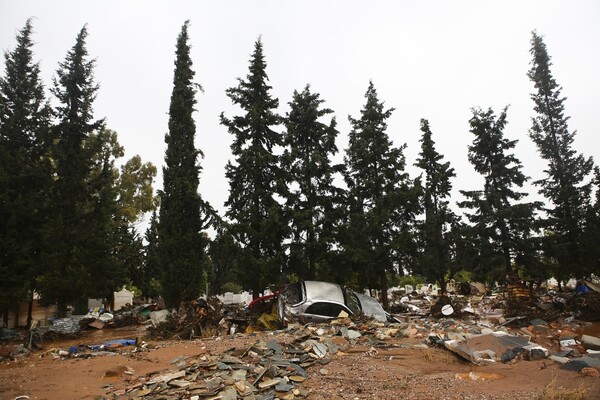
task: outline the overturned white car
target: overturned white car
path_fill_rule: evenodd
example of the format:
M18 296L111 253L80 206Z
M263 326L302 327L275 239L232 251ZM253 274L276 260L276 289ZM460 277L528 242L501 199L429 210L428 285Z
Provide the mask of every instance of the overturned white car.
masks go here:
M383 322L387 321L389 317L378 301L372 297L355 292L350 289L332 283L316 281L299 281L301 282L286 285L278 294L278 318L283 325L295 320L305 323L312 322L324 322L339 317L364 315Z

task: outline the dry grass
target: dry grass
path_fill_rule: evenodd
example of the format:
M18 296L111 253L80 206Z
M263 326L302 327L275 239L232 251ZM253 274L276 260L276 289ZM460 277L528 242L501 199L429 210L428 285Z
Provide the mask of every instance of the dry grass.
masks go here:
M560 388L556 388L556 378L554 378L543 390L538 396L536 400L586 400L587 389L586 389L581 386L577 388L570 389Z

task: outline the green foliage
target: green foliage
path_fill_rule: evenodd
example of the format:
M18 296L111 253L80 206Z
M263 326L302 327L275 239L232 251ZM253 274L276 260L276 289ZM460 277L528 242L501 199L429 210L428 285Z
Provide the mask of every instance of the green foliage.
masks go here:
M6 311L28 297L31 290L35 288L35 276L39 273L38 268L40 264L40 246L45 214L48 210L47 195L51 183L48 159L45 155L46 147L49 142L50 109L45 99L44 89L40 79L39 63L34 63L32 49L33 45L31 20L28 20L16 37L17 45L14 50L5 52L5 75L0 79L0 311L7 317Z
M162 286L162 285L159 279L155 278L151 278L149 282L149 288L150 288L147 293L144 294L147 296L153 298L157 298L158 296L162 296L163 291Z
M330 158L338 152L335 143L337 135L335 117L328 124L318 121L334 111L320 108L324 100L320 99L319 94L312 93L308 84L301 93L294 91L293 100L289 104L291 108L285 119L287 131L284 137L286 148L282 157L282 163L287 185L285 210L289 218L292 238L289 248L289 272L295 273L303 279L315 279L318 273L325 276L331 267L327 261L328 253L332 250L335 234L334 208L336 204L335 198L340 196L333 184L333 176L339 168L331 164Z
M571 276L583 276L594 267L585 261L590 259L585 254L586 249L583 228L585 224L585 213L589 209L591 185L589 178L593 168L593 161L576 152L572 147L575 137L575 131L568 131L568 117L564 115L566 98L561 95L562 88L555 80L551 72L551 60L542 37L533 32L531 42L532 66L528 74L535 86L536 92L531 94L536 114L529 135L536 145L541 156L547 162L546 177L534 183L540 187L540 193L548 199L553 207L546 208L547 218L544 225L547 231L544 242L545 254L547 258L556 260L554 274L557 279L564 280Z
M155 283L160 283L161 273L160 262L158 252L158 244L159 240L158 233L158 217L155 209L151 215L150 222L144 236L146 243L143 250L143 261L140 268L136 269L133 275L133 283L141 289L144 296L152 298L155 298L162 294L162 286Z
M130 282L128 282L125 286L125 288L129 291L133 293L133 295L134 299L139 297L142 295L142 291L137 287L135 286Z
M397 280L395 286L403 287L406 285L411 285L414 287L425 284L428 280L425 276L415 275L403 275L405 276L401 276L397 277Z
M58 302L58 315L65 315L67 303L82 301L92 294L88 287L92 281L92 276L103 276L101 266L110 265L109 217L114 209L112 189L102 186L114 178L111 163L102 152L109 144L108 136L99 135L98 140L90 139L92 134L103 129L104 120L93 120L92 106L98 87L93 81L94 60L89 60L85 44L87 31L85 26L78 35L75 44L67 54L65 61L59 64L52 91L59 101L59 105L56 109L57 124L54 130L55 144L51 149L51 155L55 169L55 180L50 197L50 203L54 211L49 217L44 239L43 272L38 280L43 303Z
M423 204L425 212L425 219L420 227L420 235L422 243L422 252L420 256L417 271L431 280L439 282L443 294L446 290L446 282L448 278L456 268L456 264L452 262L451 257L452 243L451 239L450 228L456 217L449 207L449 199L452 186L450 180L456 174L448 162L442 163L443 156L436 151L428 121L422 118L421 123L422 136L421 141L421 151L415 165L422 169L425 174L425 184L423 190Z
M241 293L243 290L242 286L238 283L234 282L225 282L221 287L221 293L231 292L237 294Z
M540 203L524 203L519 201L526 197L526 193L516 191L515 187L521 188L528 178L521 172L521 163L514 155L509 153L515 146L517 141L506 140L503 133L506 123L506 107L497 118L491 108L486 111L473 108L473 116L470 121L471 131L475 136L473 143L469 148L469 159L475 170L484 177L484 186L482 190L470 191L460 191L467 199L458 205L472 212L465 214L472 225L470 230L466 231L476 250L474 263L475 271L479 270L481 275L485 274L488 281L500 279L503 273L509 275L513 273L513 264L516 258L523 260L534 259L531 243L531 235L535 228L535 210L540 207Z
M583 263L585 267L582 271L583 275L589 278L600 276L600 246L597 245L600 243L600 168L596 167L594 173L595 198L593 204L588 207L585 218L584 239L583 247L585 252Z
M366 100L359 119L349 118L352 128L349 137L349 144L345 158L346 169L344 178L348 187L347 200L347 220L341 234L342 245L354 270L360 275L362 286L375 287L381 289L385 307L388 283L387 272L401 272L406 268L415 254L413 239L415 214L419 211L418 196L420 189L416 182L411 182L405 170L405 158L403 152L405 145L395 148L387 135L387 120L391 115L393 109L384 110L384 104L380 102L371 81L365 96Z
M457 282L472 282L473 280L473 274L472 272L467 270L461 269L454 274L453 279Z
M142 215L155 209L152 183L157 172L156 168L151 162L143 163L139 155L135 155L122 166L119 178L116 184L118 188L118 195L119 211L121 215L127 222L132 223L139 219Z
M278 100L271 97L262 44L260 40L255 43L255 48L250 61L249 72L245 80L239 78L238 86L227 89L226 93L233 103L242 109L242 115L236 116L230 119L221 114L221 122L234 137L231 149L234 160L226 164L226 175L230 186L229 197L225 204L227 208L226 215L230 220L229 231L240 248L242 266L240 280L257 295L268 284L276 281L285 258L282 242L287 233L287 225L282 208L275 196L284 192L285 179L282 173L278 153L283 143L283 136L274 130L283 120L274 110L278 107Z
M163 189L160 193L160 216L158 230L158 258L162 274L161 282L166 305L173 308L181 302L197 298L206 282L205 278L207 258L205 252L209 240L201 234L204 227L201 213L203 202L198 192L200 168L197 157L202 156L202 152L194 147L196 129L192 114L194 110L196 86L193 81L194 74L188 41L188 22L185 22L177 39L174 82L169 111L169 131L164 138L167 146L163 171Z
M209 252L211 262L210 264L211 268L209 274L209 288L213 288L211 294L218 292L222 285L228 282L240 282L240 278L244 264L242 257L242 250L239 245L229 233L229 229L226 228L219 231L217 235L210 245Z

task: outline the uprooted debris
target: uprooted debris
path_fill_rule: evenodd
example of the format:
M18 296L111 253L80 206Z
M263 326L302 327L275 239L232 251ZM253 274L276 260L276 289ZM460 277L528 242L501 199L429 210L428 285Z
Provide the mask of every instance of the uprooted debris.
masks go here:
M83 316L72 316L63 318L55 319L49 327L46 333L46 336L53 339L58 338L72 338L77 337L81 330L81 326L80 321L83 320Z
M529 318L540 318L545 320L552 321L562 318L568 318L591 322L600 321L600 293L595 291L590 291L584 294L578 293L574 291L567 291L561 292L548 291L539 293L532 293L528 301L517 303L507 301L505 308L505 316L508 317L520 315L525 315Z
M152 326L147 329L148 336L153 339L170 339L174 338L183 339L191 339L197 337L208 337L220 334L232 334L239 330L243 330L247 327L249 323L248 319L244 316L242 310L239 305L234 304L230 305L225 305L215 297L210 297L207 302L203 298L189 302L182 302L177 313L164 312L160 315L151 315L151 319L154 317Z

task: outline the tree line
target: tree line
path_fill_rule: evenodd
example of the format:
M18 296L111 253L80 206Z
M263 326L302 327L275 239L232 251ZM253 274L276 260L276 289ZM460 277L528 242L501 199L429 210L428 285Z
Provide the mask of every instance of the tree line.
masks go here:
M462 273L486 282L580 278L600 275L600 171L593 161L572 149L576 132L569 128L562 88L551 75L551 60L542 37L532 32L529 77L534 84L532 124L528 134L546 163L543 179L534 182L545 201L529 201L522 187L529 180L513 152L517 141L504 137L509 108L499 110L474 108L469 123L473 141L468 150L468 160L483 179L483 186L461 189L460 214L452 210L450 194L455 171L437 149L429 120L421 119L421 150L414 164L422 173L412 178L406 170L405 145L394 146L387 133L387 122L394 111L381 100L373 83L369 82L362 108L357 116L349 116L350 129L342 163L336 164L338 129L334 113L309 85L293 93L286 115L278 114L279 100L271 94L262 40L256 40L246 76L225 92L238 111L237 115L220 115L221 126L232 136L231 158L224 167L230 190L222 216L201 196L202 151L195 147L196 128L193 114L199 85L195 83L187 21L177 38L162 187L155 195L152 185L157 167L136 156L119 163L124 154L116 133L94 116L93 103L99 87L93 80L94 60L87 55L85 25L56 71L50 91L58 105L52 108L39 75L39 65L33 59L32 25L29 20L16 36L16 48L5 53L5 72L0 81L0 310L5 313L38 293L43 304L58 304L58 315L64 315L69 304L84 310L88 298L110 298L113 291L129 283L148 297L162 296L170 307L204 294L242 286L256 295L266 288L301 279L328 280L355 287L381 290L385 307L387 290L403 275L419 275L445 288L450 279ZM146 213L153 215L143 239L134 225Z

